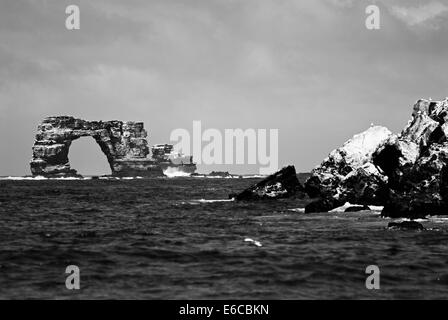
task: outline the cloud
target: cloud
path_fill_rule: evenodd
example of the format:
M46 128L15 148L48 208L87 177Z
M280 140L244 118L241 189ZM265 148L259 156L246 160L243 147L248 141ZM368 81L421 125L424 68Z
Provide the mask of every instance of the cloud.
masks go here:
M448 46L442 29L426 28L422 38L402 27L402 21L394 17L411 16L410 23L440 23L446 8L438 3L422 7L423 0L323 0L263 0L150 0L95 0L48 0L44 1L17 0L5 2L0 13L0 150L5 150L0 163L0 174L29 174L28 163L37 123L45 116L66 114L92 120L103 119L142 120L149 131L149 143L165 142L173 128L191 128L192 120L201 120L207 128L280 128L279 148L281 164L296 163L298 170L307 170L313 167L331 150L372 122L384 124L394 131L401 129L409 114L408 104L421 97L445 97L448 84L448 74L439 71L448 68L446 57ZM365 27L365 6L374 2L389 10L395 5L393 23L388 24L390 16L384 16L384 28L377 32L370 32ZM69 4L79 4L81 11L81 30L72 32L65 29L65 7ZM414 18L422 10L424 18Z
M345 8L350 7L352 7L354 4L354 0L328 0L330 3L336 6Z
M448 12L448 6L444 4L437 2L432 2L427 4L416 7L408 7L392 6L390 9L391 14L411 27L418 26L424 26L437 29L439 28L439 24L436 22L441 22L439 18Z

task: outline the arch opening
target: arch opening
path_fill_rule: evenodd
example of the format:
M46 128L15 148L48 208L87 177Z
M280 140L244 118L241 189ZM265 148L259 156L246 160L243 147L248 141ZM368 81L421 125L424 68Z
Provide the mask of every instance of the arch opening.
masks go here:
M93 137L89 137L82 137L73 141L69 149L68 157L71 169L75 169L79 175L86 176L92 176L111 175L111 169L106 156L103 152L98 144Z

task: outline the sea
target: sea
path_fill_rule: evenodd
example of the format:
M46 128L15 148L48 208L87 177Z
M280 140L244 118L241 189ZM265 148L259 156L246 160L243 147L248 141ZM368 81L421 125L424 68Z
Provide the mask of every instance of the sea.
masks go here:
M184 177L144 179L68 179L56 180L6 177L0 179L0 299L444 299L448 298L448 219L441 216L419 220L427 230L389 230L386 225L393 220L380 217L380 209L348 213L338 210L329 213L305 214L303 200L288 200L237 202L228 199L229 193L241 190L259 181L260 177L228 178ZM67 268L70 264L79 267L80 290L70 290L66 288ZM366 270L371 264L378 267L379 289L368 289L366 283L370 275Z

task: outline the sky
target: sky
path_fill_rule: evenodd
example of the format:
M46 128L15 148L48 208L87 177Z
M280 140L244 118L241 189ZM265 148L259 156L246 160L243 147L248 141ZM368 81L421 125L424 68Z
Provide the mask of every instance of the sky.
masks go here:
M170 133L177 128L192 130L193 120L200 120L203 128L279 129L279 166L294 164L299 172L309 171L326 157L331 150L341 145L352 136L368 128L371 123L388 127L392 132L399 132L410 118L413 103L420 98L444 99L448 94L448 62L447 55L448 1L398 0L139 0L27 0L0 0L0 175L30 175L29 163L37 125L46 116L69 115L88 120L128 120L143 121L149 133L149 144L169 142ZM107 166L106 159L92 139L85 138L74 142L70 154L71 165L83 174ZM72 3L80 7L80 30L67 30L65 8ZM381 29L369 30L365 27L366 7L372 4L379 6ZM201 166L198 171L224 170L239 173L253 173L259 171L257 166Z

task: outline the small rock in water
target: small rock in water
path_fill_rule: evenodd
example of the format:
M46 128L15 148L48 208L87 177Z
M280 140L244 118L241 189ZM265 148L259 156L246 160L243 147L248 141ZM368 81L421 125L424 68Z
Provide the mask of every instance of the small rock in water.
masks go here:
M388 223L388 229L392 229L397 230L395 229L402 230L425 230L425 229L422 224L419 223L415 221L404 221L402 222L392 222Z
M305 213L314 213L327 212L334 208L336 208L344 204L343 203L343 202L333 198L322 198L309 203L305 208Z
M220 171L213 171L207 175L210 177L232 177L232 176L227 170L226 172Z
M304 190L297 177L295 167L293 166L287 166L252 186L239 193L232 193L228 196L237 200L249 200L272 199L286 198L296 196L302 199L305 195Z
M351 206L347 208L346 208L344 212L354 212L364 211L368 211L372 210L368 207L370 206L365 205L363 206Z

